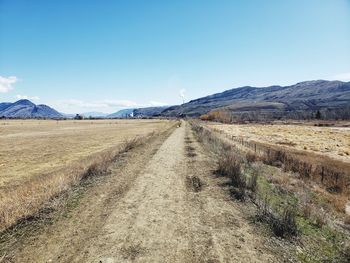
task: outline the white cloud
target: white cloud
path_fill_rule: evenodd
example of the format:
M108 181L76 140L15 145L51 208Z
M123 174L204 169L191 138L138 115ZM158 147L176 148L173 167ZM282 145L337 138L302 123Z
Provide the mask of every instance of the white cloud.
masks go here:
M168 105L167 103L155 101L151 101L147 103L138 103L134 101L128 100L110 100L90 101L88 102L80 100L72 99L67 100L59 101L51 105L63 112L76 112L95 111L99 111L108 113L115 112L121 109L130 108L156 107Z
M116 108L131 108L142 107L159 106L163 106L168 105L167 103L155 101L150 101L149 103L143 104L128 100L106 100L90 102L85 102L80 100L70 99L71 100L61 101L59 102L64 105L69 107L74 106L74 107L91 108L102 108L100 109L113 107Z
M25 99L37 101L41 99L37 96L30 96L17 94L15 97L20 100L21 99Z
M348 73L343 73L335 75L333 78L333 79L343 81L350 81L350 72L346 72Z
M106 104L110 107L125 108L142 107L142 104L140 104L136 102L128 100L105 100L102 102Z
M0 93L6 93L13 89L13 84L15 84L18 80L18 78L14 76L4 77L0 76Z
M66 106L71 107L92 108L100 108L100 109L112 107L121 108L137 107L141 107L141 105L133 101L125 100L106 100L90 102L86 102L79 100L73 99L69 99L71 100L60 101L60 103Z

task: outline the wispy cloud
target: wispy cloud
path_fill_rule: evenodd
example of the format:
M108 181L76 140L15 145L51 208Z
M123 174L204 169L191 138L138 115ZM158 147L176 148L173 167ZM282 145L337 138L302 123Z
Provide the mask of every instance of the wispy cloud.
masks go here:
M37 101L41 99L37 96L30 96L17 94L15 97L17 98L15 99L25 99Z
M343 81L350 81L350 72L345 73L338 74L334 76L333 75L333 79Z
M89 111L94 110L106 112L112 112L116 111L120 109L129 108L155 107L168 105L167 103L155 101L151 101L147 103L138 103L134 101L128 100L111 100L105 99L107 100L93 101L85 101L74 99L68 99L70 100L65 100L54 103L54 106L64 112L70 112Z
M119 108L138 107L141 105L133 101L125 100L107 100L88 102L80 100L72 99L71 99L69 100L60 101L60 103L66 106L71 107L71 106L85 108L101 108L101 109L105 108L114 107Z
M1 76L0 77L0 93L6 93L13 89L13 85L18 81L18 78L14 76L5 77Z

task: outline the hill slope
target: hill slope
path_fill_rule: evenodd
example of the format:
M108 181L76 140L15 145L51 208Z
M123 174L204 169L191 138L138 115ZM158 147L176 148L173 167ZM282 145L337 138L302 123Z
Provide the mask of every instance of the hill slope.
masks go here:
M194 100L179 106L170 107L161 113L165 116L179 116L183 115L190 116L198 116L214 109L229 106L234 109L236 104L244 104L244 107L254 110L257 104L261 107L261 103L273 105L278 102L278 108L291 111L296 110L314 110L326 107L336 108L346 106L350 104L350 82L317 80L302 82L289 86L273 86L261 88L247 86L233 89Z
M42 105L36 105L30 101L28 100L19 100L19 101L12 103L0 103L0 117L13 118L61 118L64 116L52 108L46 105L40 104Z
M120 110L114 113L110 114L105 117L109 118L126 118L130 117L133 113L134 109L124 109Z

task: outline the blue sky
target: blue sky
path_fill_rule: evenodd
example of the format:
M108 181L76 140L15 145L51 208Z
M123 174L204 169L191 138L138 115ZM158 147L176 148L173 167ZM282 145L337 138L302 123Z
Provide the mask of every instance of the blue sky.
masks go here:
M155 0L144 1L130 0L121 1L63 0L58 1L38 0L0 0L0 101L14 101L20 98L30 98L36 103L45 103L63 112L70 113L92 111L113 112L122 108L181 103L180 90L185 91L185 101L240 86L264 86L276 84L285 85L312 79L333 79L350 80L350 1L346 0L229 0L225 1Z

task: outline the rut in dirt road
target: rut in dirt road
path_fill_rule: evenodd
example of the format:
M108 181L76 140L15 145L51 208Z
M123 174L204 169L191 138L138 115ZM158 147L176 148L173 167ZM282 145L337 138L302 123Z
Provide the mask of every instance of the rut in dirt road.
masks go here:
M123 194L110 196L108 210L100 211L91 204L90 215L96 208L96 213L103 213L103 222L98 228L91 228L85 227L81 233L82 239L78 233L71 243L73 249L68 250L69 244L64 245L66 236L75 234L74 228L79 227L76 223L68 224L58 237L52 238L48 235L44 238L35 239L30 247L31 251L25 249L17 254L17 260L26 259L26 262L182 262L278 262L268 248L264 246L264 239L256 234L235 204L218 186L212 174L212 160L195 140L187 123L183 122L164 142L149 161L130 168L129 174L133 173L134 179L124 190ZM85 225L84 221L73 216L66 221L79 221L80 225ZM87 217L83 216L87 211L81 210L77 217L92 221ZM98 220L101 216L97 216L92 220ZM88 202L94 202L92 198ZM103 189L100 185L99 191Z

